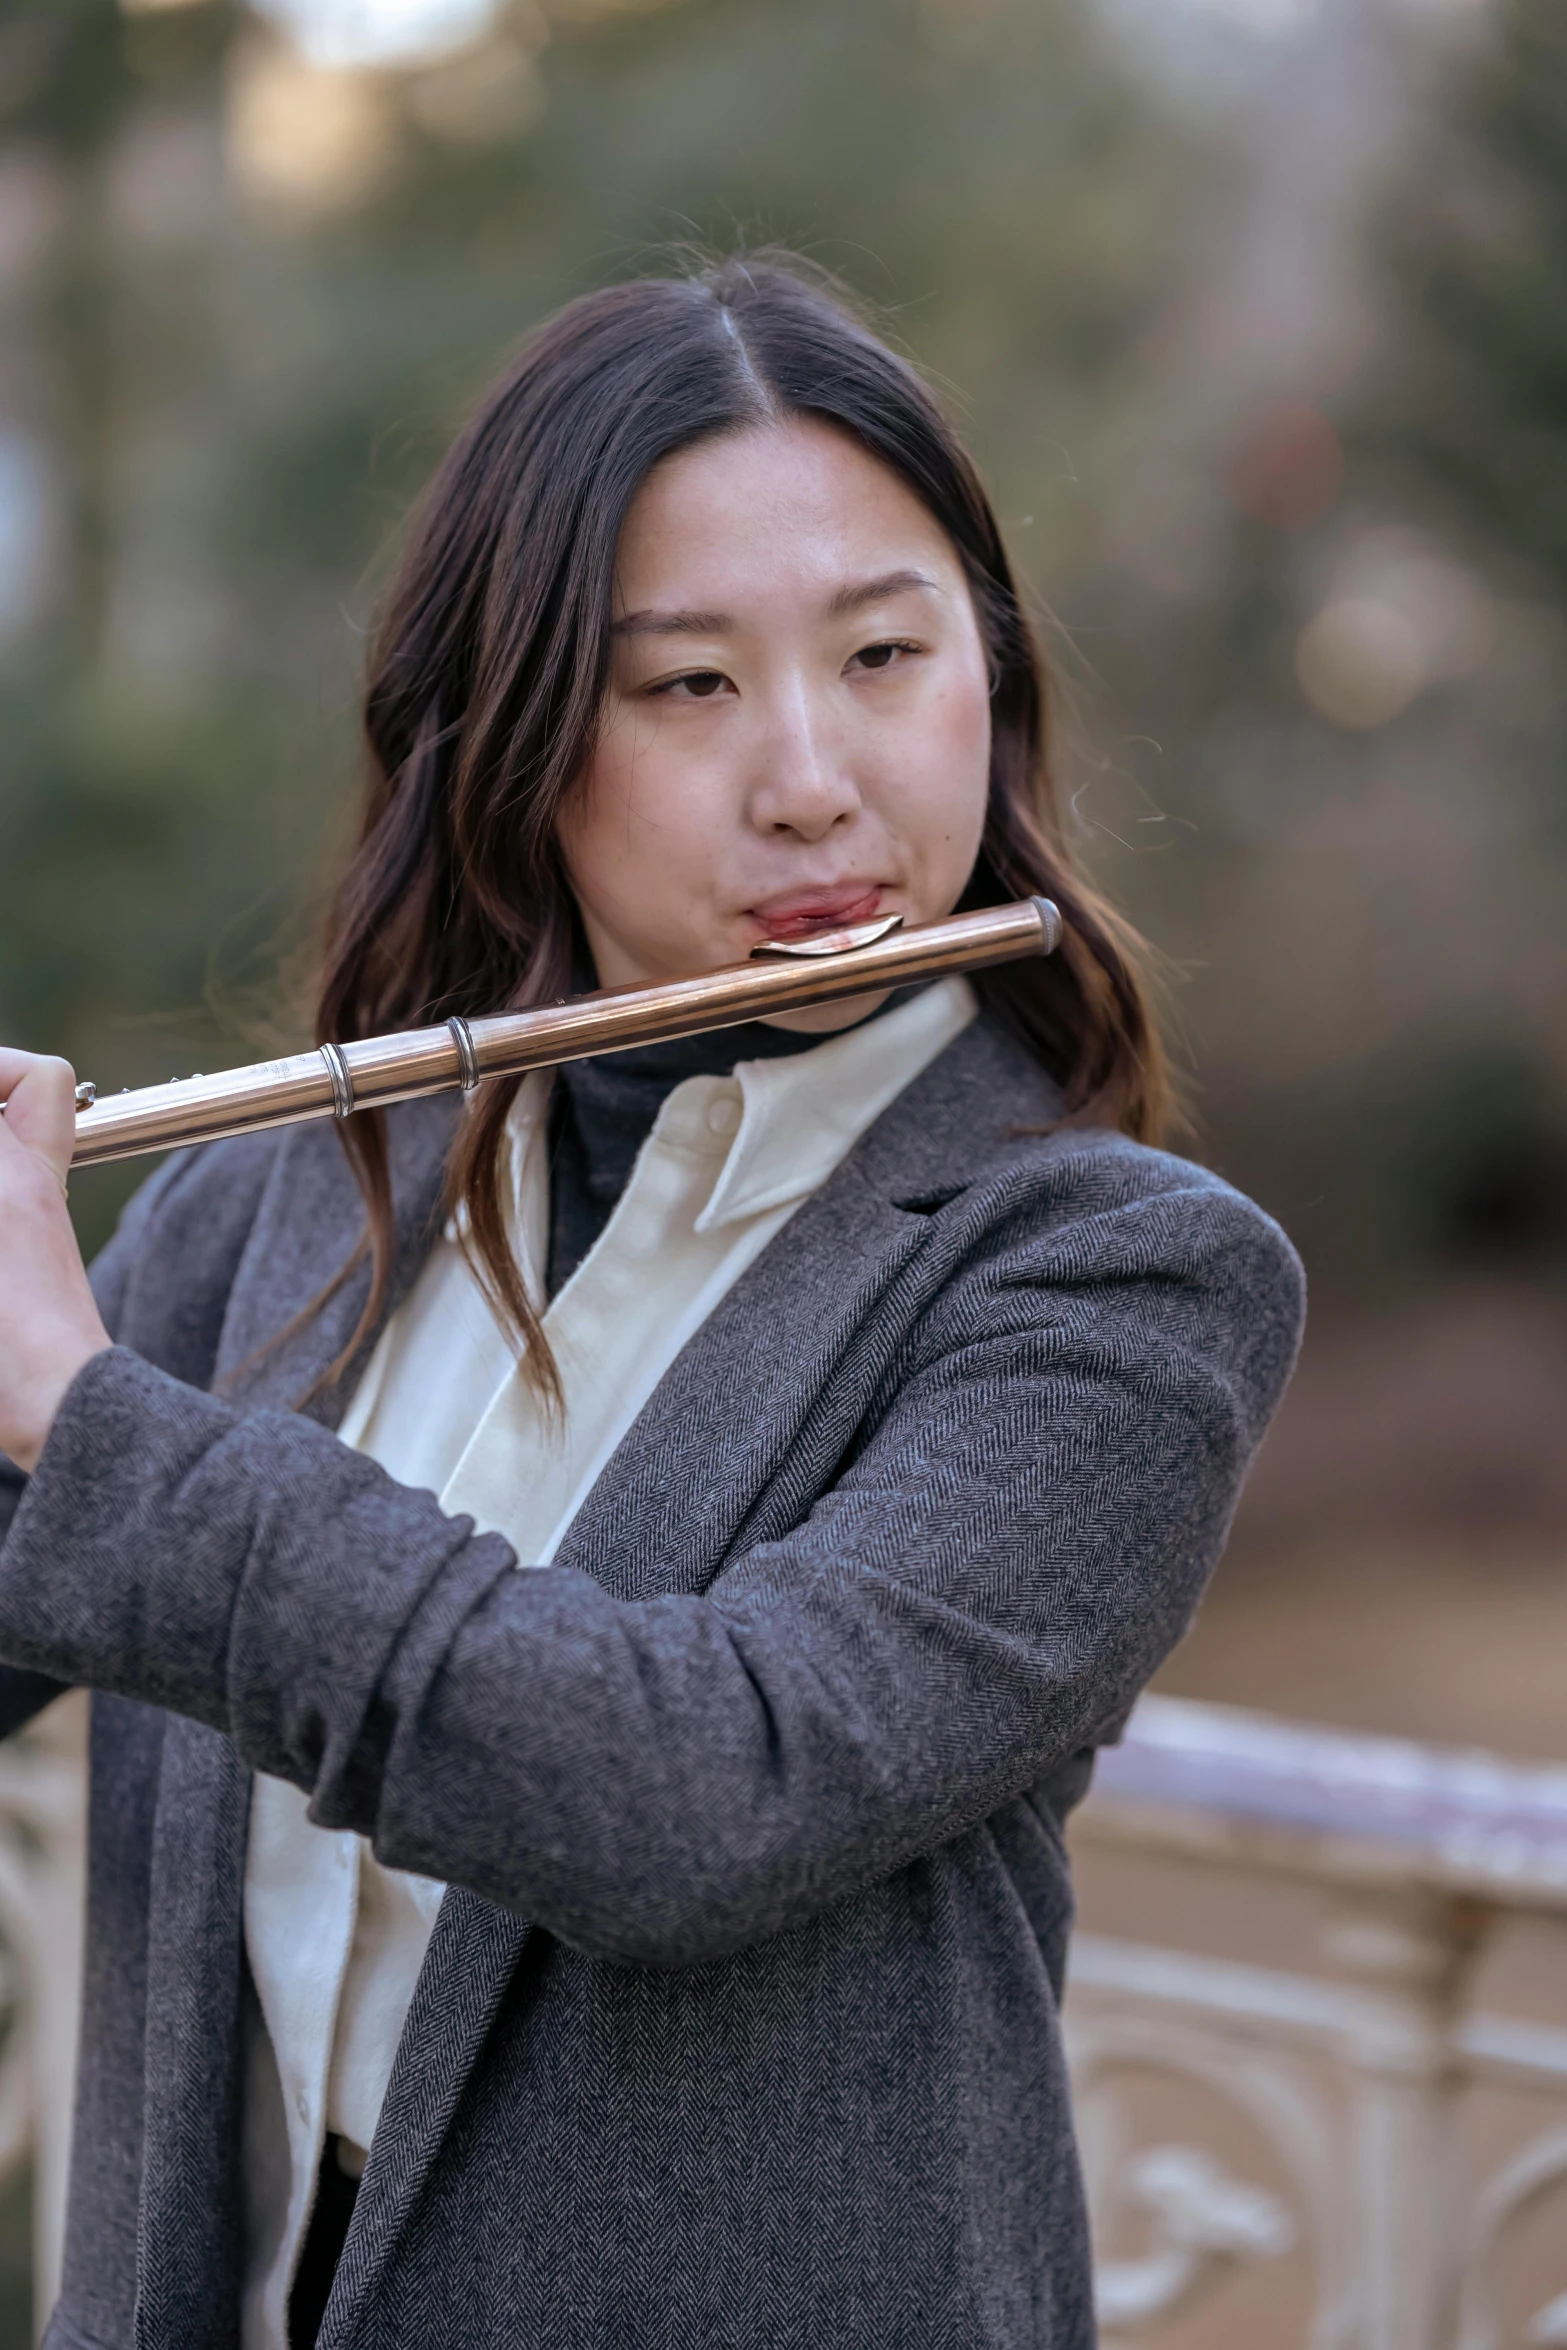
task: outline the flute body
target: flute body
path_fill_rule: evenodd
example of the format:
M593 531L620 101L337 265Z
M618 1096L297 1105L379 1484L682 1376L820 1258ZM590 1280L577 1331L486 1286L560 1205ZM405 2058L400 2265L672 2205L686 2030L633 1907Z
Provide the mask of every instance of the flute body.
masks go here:
M552 1006L419 1028L96 1099L83 1087L72 1166L90 1165L392 1103L580 1058L728 1026L822 1002L1053 951L1061 936L1060 913L1048 898L1030 898L908 929L884 921L829 938L783 944L763 941L750 962L664 983L599 991Z

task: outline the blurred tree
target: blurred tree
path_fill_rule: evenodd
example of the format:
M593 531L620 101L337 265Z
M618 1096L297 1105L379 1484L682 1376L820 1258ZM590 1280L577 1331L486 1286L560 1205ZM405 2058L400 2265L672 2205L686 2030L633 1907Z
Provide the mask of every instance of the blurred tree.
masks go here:
M1530 829L1539 859L1530 888L1523 861L1499 885L1530 931L1542 891L1559 927L1567 890L1567 673L1567 70L1567 18L1553 0L1498 0L1455 51L1425 133L1388 197L1377 234L1385 281L1403 324L1396 373L1384 362L1367 391L1361 461L1375 480L1466 551L1499 591L1489 626L1504 673L1512 650L1514 672L1497 715L1501 771L1521 780L1532 803ZM1558 1254L1567 1238L1567 1070L1552 987L1544 988L1528 1020L1493 1018L1486 1033L1449 1035L1434 1088L1430 1055L1419 1058L1404 1102L1410 1183L1405 1196L1418 1232L1442 1255L1533 1258Z
M1554 0L1498 0L1453 61L1450 90L1390 204L1385 231L1388 270L1412 316L1413 343L1404 356L1402 397L1384 421L1379 457L1389 470L1418 481L1427 500L1447 505L1458 528L1513 567L1528 567L1567 604L1567 42L1567 17Z
M1130 758L1121 829L1162 812L1194 829L1165 860L1123 857L1114 880L1187 970L1179 1001L1197 1049L1204 1146L1225 1170L1272 1205L1305 1247L1323 1298L1457 1268L1558 1262L1567 1228L1567 1054L1555 1010L1567 981L1564 897L1567 607L1567 28L1548 0L1501 0L1433 45L1429 27L1388 9L1377 31L1389 108L1356 201L1342 343L1308 363L1263 352L1254 383L1211 384L1208 438L1167 453L1167 473L1195 524L1171 555L1135 535L1098 587L1113 698L1161 748ZM1307 146L1315 170L1332 129L1329 115ZM1282 269L1286 239L1261 250ZM1326 5L1319 38L1340 38Z

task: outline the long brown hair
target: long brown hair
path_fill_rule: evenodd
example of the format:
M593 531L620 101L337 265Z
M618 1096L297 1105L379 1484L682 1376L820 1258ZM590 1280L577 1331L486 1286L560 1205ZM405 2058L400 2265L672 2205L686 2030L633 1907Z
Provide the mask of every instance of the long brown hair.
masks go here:
M367 779L359 838L330 909L317 1014L317 1039L340 1042L391 1028L538 1004L570 991L575 912L554 838L557 811L588 758L608 679L614 562L624 518L653 465L701 439L792 414L832 421L893 470L940 523L962 559L989 655L993 725L989 813L965 908L1043 892L1058 903L1066 932L1056 956L978 976L980 997L1005 1014L1064 1091L1065 1108L1154 1140L1167 1114L1168 1087L1139 940L1075 870L1049 764L1047 675L991 507L972 463L916 370L870 331L841 287L783 254L731 259L686 277L629 282L576 300L533 334L479 407L424 494L374 645L365 708ZM496 1175L516 1081L491 1083L467 1105L448 1164L448 1207L463 1206L474 1266L547 1392L555 1370L509 1243ZM381 1314L392 1264L393 1219L384 1118L372 1112L339 1130L365 1197L372 1284L363 1318L335 1373Z

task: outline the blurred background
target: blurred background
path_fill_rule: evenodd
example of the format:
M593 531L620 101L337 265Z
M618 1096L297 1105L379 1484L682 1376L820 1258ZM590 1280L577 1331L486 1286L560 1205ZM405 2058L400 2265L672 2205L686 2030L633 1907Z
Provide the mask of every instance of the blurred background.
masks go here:
M1567 18L1556 0L253 0L9 0L0 19L0 1035L68 1055L103 1087L145 1082L298 1035L290 993L352 792L362 639L401 515L452 429L518 334L574 292L655 264L668 240L798 242L876 302L963 421L1047 621L1063 688L1063 757L1085 853L1168 959L1202 1157L1262 1200L1295 1237L1314 1281L1314 1317L1302 1368L1197 1631L1164 1676L1167 1689L1443 1741L1567 1756L1560 1659L1567 1644L1567 907ZM102 1240L137 1171L100 1170L72 1186L84 1240Z

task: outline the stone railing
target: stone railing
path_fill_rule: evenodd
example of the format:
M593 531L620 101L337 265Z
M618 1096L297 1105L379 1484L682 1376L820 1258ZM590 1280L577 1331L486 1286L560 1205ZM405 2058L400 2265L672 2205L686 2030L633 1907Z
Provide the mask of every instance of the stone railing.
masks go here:
M1567 1771L1299 1726L1219 1707L1150 1697L1138 1707L1124 1745L1106 1752L1073 1833L1085 1915L1070 1963L1066 2023L1099 2257L1099 2309L1107 2343L1300 2344L1303 2350L1500 2350L1567 2340Z
M1106 1752L1072 1834L1084 1919L1073 1947L1065 2021L1099 2254L1099 2295L1106 2350L1499 2350L1567 2343L1567 1772L1309 1728L1217 1707L1150 1697L1139 1706L1124 1744ZM0 1982L8 2029L0 2050L0 2177L31 2156L35 2173L35 2263L41 2312L58 2276L80 1943L82 1700L69 1698L0 1754Z

